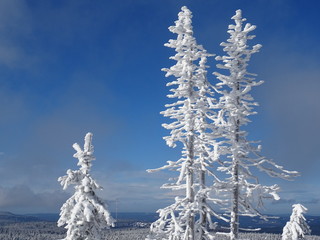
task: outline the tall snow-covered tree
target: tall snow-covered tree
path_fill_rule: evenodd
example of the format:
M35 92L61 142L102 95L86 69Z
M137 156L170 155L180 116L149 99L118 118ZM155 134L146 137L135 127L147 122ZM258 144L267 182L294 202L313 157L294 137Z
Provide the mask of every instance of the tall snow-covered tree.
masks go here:
M209 195L215 195L218 190L213 187L213 181L220 181L218 176L216 174L216 166L213 164L219 160L219 146L220 142L217 139L221 138L219 127L215 122L219 122L219 117L216 113L217 108L216 99L213 98L214 95L210 84L207 80L207 69L206 71L207 54L200 56L199 65L194 76L195 80L195 86L197 90L194 94L194 114L195 112L194 121L195 138L194 147L194 164L195 180L194 184L195 192L195 210L197 216L199 217L195 225L195 239L202 240L213 239L213 234L208 231L214 229L215 225L211 222L213 217L226 221L229 221L213 210L212 208L215 204L219 207L225 202L218 198L214 198Z
M103 188L97 184L90 174L90 170L92 165L92 161L96 158L93 156L92 133L86 133L83 151L78 143L72 144L76 152L73 156L78 159L78 166L80 166L80 170L67 170L67 175L58 178L59 181L65 190L69 185L75 185L75 193L65 202L61 208L60 217L58 221L58 226L65 226L67 233L65 240L97 240L101 239L100 230L114 225L114 220L107 209L103 201L96 195L95 190Z
M177 101L166 105L167 109L161 113L166 117L174 120L168 124L163 124L163 127L170 130L170 135L165 137L167 145L171 147L182 146L182 157L176 161L168 161L167 165L158 169L149 171L155 171L165 169L174 170L179 172L179 176L173 182L163 185L162 187L176 191L177 195L173 204L163 209L158 210L159 214L159 219L151 225L151 235L146 239L193 240L205 240L214 238L208 231L215 225L211 222L211 216L221 217L213 210L208 202L209 200L214 204L218 204L220 200L209 198L210 188L206 186L206 176L210 175L215 178L214 172L209 169L217 157L215 137L216 138L215 124L209 123L209 119L214 119L215 112L213 106L215 103L206 77L207 69L206 62L209 55L202 46L197 44L192 29L192 12L186 7L182 7L174 26L169 27L169 30L177 35L177 40L170 40L165 46L175 49L176 55L170 58L176 61L176 64L168 69L163 69L166 73L166 77L175 76L175 80L166 85L171 87L169 96L167 97L177 99Z
M241 10L237 10L235 15L231 18L236 22L230 25L228 32L230 36L227 42L222 42L223 51L226 52L226 56L217 56L215 59L223 63L216 66L226 72L223 73L214 73L220 81L216 86L217 90L221 95L219 102L220 114L222 121L219 123L224 127L223 134L225 142L221 148L225 154L226 158L218 169L230 176L225 181L216 184L220 189L226 193L231 193L231 205L228 209L230 216L230 239L237 239L239 230L239 215L265 217L259 212L259 208L263 206L263 199L268 198L279 199L278 192L279 188L277 185L267 186L261 184L255 174L253 169L257 169L270 175L268 176L289 179L299 173L288 171L260 154L261 146L251 141L247 140L248 133L242 127L250 122L248 117L257 113L252 109L258 105L249 93L253 87L260 85L263 81L255 81L255 75L247 71L248 62L253 54L259 51L261 45L257 44L252 47L248 47L248 41L256 37L249 34L257 27L249 23L243 24L247 20L242 17Z
M300 204L293 204L292 206L293 208L292 213L290 217L290 221L288 221L283 229L282 238L282 240L292 240L305 239L305 235L311 234L311 232L310 227L309 227L303 214L307 212L307 208Z

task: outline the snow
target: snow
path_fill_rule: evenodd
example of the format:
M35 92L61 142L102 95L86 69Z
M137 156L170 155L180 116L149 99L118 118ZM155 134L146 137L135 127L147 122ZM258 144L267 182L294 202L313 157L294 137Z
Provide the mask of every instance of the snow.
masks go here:
M311 234L311 232L310 227L309 227L303 214L307 212L307 208L300 204L294 204L292 205L293 209L292 214L290 217L290 221L286 223L285 227L283 228L282 239L283 240L293 240L304 239L306 234Z
M96 158L92 155L94 151L92 143L92 133L86 133L83 151L77 143L73 144L73 148L77 151L73 156L78 159L78 166L80 166L80 170L67 170L67 175L59 178L58 180L65 190L69 185L75 185L75 193L63 204L58 222L58 226L65 226L67 233L65 240L99 240L101 236L100 232L103 229L114 225L114 219L112 218L103 201L96 195L95 190L102 189L90 175L91 163Z
M221 191L230 196L229 205L225 210L230 214L230 239L236 239L239 231L239 215L256 216L266 219L259 211L263 206L263 199L270 198L277 200L281 199L277 193L280 188L277 184L270 186L262 185L254 174L252 168L256 168L272 177L277 177L289 180L298 175L296 171L289 171L278 165L260 154L261 146L252 141L247 140L248 133L241 128L250 122L249 116L256 114L253 107L258 105L250 94L253 87L258 86L264 81L255 81L254 74L248 72L247 67L252 54L259 52L261 45L257 44L252 47L248 46L248 40L252 39L256 36L250 34L257 27L249 23L243 24L247 20L242 17L242 10L237 10L235 15L231 18L236 22L230 25L228 32L230 36L228 40L220 44L226 54L225 56L217 56L215 60L223 62L217 65L217 68L222 69L223 73L214 72L214 75L221 81L214 87L221 96L219 100L220 115L221 129L222 135L225 140L220 146L220 154L224 153L227 160L223 161L221 166L218 170L230 176L221 182L214 183Z
M177 196L173 204L165 208L158 210L159 215L159 219L151 225L151 233L147 239L203 239L208 240L213 238L209 230L216 226L211 221L211 216L223 218L212 209L209 202L218 204L219 200L214 198L209 198L209 193L213 191L212 188L207 186L206 181L208 174L217 178L210 169L213 162L215 162L218 155L215 145L216 131L213 121L216 114L214 110L216 100L213 97L213 92L207 80L207 58L214 55L208 53L202 46L197 44L193 34L191 17L193 16L187 7L182 7L174 26L168 27L171 32L177 34L177 39L168 41L165 46L175 49L176 55L169 58L175 60L176 64L169 68L161 69L166 72L166 77L172 76L176 79L166 84L171 88L168 97L177 101L166 105L167 109L160 113L169 118L173 121L162 126L170 131L170 135L163 138L169 147L176 147L178 142L182 143L181 158L176 161L169 161L166 166L153 170L149 170L149 172L168 169L178 171L179 175L174 183L165 184L161 187L181 192L181 189L185 194ZM201 218L195 219L196 214Z
M261 145L247 139L248 133L242 128L249 123L251 115L257 114L253 108L259 105L250 94L252 88L261 85L264 81L255 81L256 74L247 72L248 64L253 54L258 52L262 46L258 44L250 47L247 42L256 36L250 34L257 27L249 23L245 23L241 10L237 10L232 18L236 23L229 25L229 40L220 44L227 55L215 57L216 61L222 61L217 66L223 73L213 72L219 82L214 85L210 84L207 79L207 58L214 55L208 53L202 46L197 44L193 35L191 11L186 7L182 7L174 26L169 27L170 31L177 35L177 39L170 39L164 46L175 49L176 54L169 58L177 62L169 68L163 68L166 77L174 77L174 80L166 84L171 89L167 97L177 101L165 105L167 109L160 113L172 120L168 123L163 123L163 127L170 131L170 135L163 137L169 147L182 146L181 158L176 161L168 161L166 166L147 171L173 170L178 172L178 176L173 183L165 184L161 187L185 193L178 194L173 204L165 208L158 210L159 219L151 225L151 233L147 239L212 239L213 235L208 231L216 225L211 222L211 215L230 222L230 240L236 239L239 231L239 215L250 216L258 216L266 220L266 216L262 215L260 211L266 198L280 200L278 193L280 188L276 184L269 186L261 184L258 179L253 173L253 169L257 169L272 177L276 177L289 180L298 175L297 171L288 171L271 160L261 155ZM217 206L224 211L228 218L223 217L214 210L211 206ZM214 180L213 184L206 182L209 176ZM195 220L195 216L199 216L199 220ZM219 100L215 99L217 95Z

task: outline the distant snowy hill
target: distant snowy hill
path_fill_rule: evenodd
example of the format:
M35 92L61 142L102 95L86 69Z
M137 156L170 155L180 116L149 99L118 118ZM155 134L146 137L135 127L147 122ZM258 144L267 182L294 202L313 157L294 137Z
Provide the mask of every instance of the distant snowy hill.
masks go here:
M136 227L138 228L143 227L149 226L149 224L156 220L159 214L155 213L112 213L112 216L117 220L116 225L117 228ZM53 222L57 222L59 218L59 214L55 214L49 213L50 214L43 213L41 214L28 214L27 216L33 217L41 221Z
M24 222L28 222L41 221L40 219L34 216L20 215L14 214L10 212L8 212L0 211L0 223L11 223Z
M282 233L283 228L290 217L290 215L282 215L278 216L274 216L278 218L272 219L270 219L267 221L262 220L257 217L253 218L249 217L240 217L240 227L243 228L261 228L261 230L257 232L270 233L275 233L277 234ZM312 235L320 235L320 216L305 216L310 227L312 231ZM220 224L224 226L228 226L227 224L221 221L219 221Z
M136 213L132 212L128 213L124 213L120 212L122 213L111 213L113 217L119 221L124 222L147 222L151 223L157 219L158 215L157 213L142 213L138 212ZM49 221L49 222L53 221L57 221L59 218L59 214L57 213L43 213L39 214L28 214L23 216L29 216L34 217L41 220L42 221Z
M240 218L241 227L249 228L261 228L260 232L273 233L281 233L284 226L289 219L289 215L282 215L275 219L271 219L267 222L264 221L257 218L243 217ZM158 216L156 213L112 213L112 216L118 220L116 227L120 228L133 227L141 227L146 225L140 223L150 223L156 220ZM0 224L8 223L31 222L37 222L42 221L51 222L55 222L59 219L59 214L35 214L19 215L8 212L0 212ZM320 216L306 216L307 221L312 230L312 235L320 235ZM221 224L227 226L225 223L219 222Z
M24 216L27 216L34 217L40 220L41 221L53 222L57 222L59 218L59 214L55 213L42 213L38 214L28 214Z

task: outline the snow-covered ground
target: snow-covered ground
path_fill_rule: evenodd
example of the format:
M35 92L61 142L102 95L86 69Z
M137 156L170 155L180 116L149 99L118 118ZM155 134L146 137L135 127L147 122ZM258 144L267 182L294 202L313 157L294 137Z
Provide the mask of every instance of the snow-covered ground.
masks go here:
M29 240L55 240L64 238L65 236L64 229L56 227L56 223L51 222L31 222L27 223L17 223L11 224L4 226L0 226L0 240L14 240L18 239ZM149 232L149 228L119 228L117 229L106 230L103 234L106 240L144 240ZM281 240L281 234L245 233L241 233L240 236L242 240ZM320 240L320 236L307 236L305 240ZM215 239L220 240L227 240L228 238L224 236L219 236Z

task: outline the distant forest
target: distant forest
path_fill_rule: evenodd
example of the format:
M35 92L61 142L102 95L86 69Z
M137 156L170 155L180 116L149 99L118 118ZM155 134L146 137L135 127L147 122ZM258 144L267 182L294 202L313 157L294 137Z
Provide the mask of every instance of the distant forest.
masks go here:
M65 236L65 229L57 227L55 222L22 222L18 223L11 223L5 224L1 223L0 228L0 240L54 240L63 239ZM103 231L103 235L104 239L109 240L143 240L147 236L149 232L149 228L116 228L112 229ZM254 233L240 233L240 237L245 239L256 240L281 240L281 234ZM320 240L320 236L307 236L305 240ZM221 236L218 240L227 240L227 237Z

